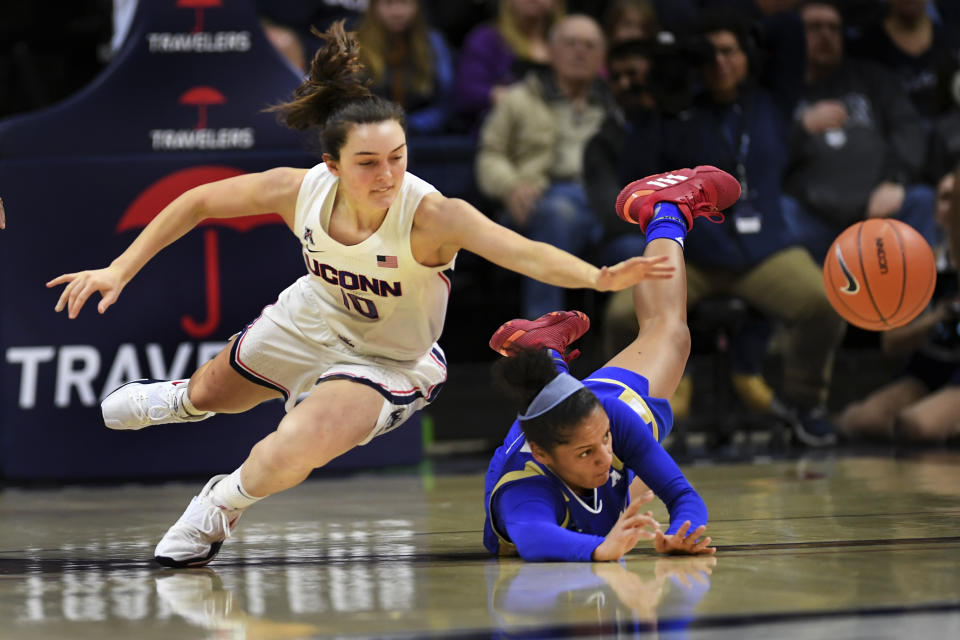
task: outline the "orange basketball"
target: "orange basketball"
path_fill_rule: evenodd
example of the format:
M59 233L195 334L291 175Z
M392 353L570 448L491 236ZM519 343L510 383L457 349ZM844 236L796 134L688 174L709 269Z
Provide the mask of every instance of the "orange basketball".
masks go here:
M842 232L832 243L824 262L823 275L827 296L834 309L851 324L864 329L882 331L907 324L922 312L931 299L936 281L936 267L934 255L929 245L919 233L907 224L893 219L870 219L854 224Z

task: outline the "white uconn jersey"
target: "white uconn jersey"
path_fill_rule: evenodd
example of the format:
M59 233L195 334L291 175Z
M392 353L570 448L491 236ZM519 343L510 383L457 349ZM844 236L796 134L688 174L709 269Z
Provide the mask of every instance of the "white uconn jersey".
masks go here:
M450 291L450 280L442 272L453 267L454 261L438 267L426 267L413 258L410 236L415 213L424 195L438 191L433 186L409 173L405 174L400 190L378 230L359 244L346 246L331 238L327 232L339 181L322 162L312 168L304 177L298 196L294 229L302 244L302 252L309 274L301 278L295 285L307 302L293 320L309 338L318 312L326 324L344 344L358 353L403 360L416 360L428 352L441 335Z

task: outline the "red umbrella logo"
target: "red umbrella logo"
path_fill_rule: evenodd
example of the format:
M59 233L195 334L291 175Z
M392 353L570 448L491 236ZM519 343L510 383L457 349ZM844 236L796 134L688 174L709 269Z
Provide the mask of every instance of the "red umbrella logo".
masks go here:
M191 32L196 33L202 32L204 28L204 9L218 7L222 6L221 0L177 0L176 7L190 8L194 9L195 15L195 22Z
M181 95L178 100L180 104L196 106L198 110L198 119L195 129L205 129L207 126L207 107L211 105L220 105L226 102L225 96L217 90L211 87L203 86L199 86L190 89Z
M175 172L162 178L151 185L137 197L124 213L116 227L117 232L143 228L166 206L184 192L193 187L247 173L237 168L222 166L197 166ZM199 226L206 227L204 231L206 291L206 319L200 322L187 315L181 316L181 326L188 335L196 339L208 337L218 328L221 318L218 236L215 226L226 227L243 233L261 225L282 223L282 219L274 212L260 215L223 219L208 219L201 222Z

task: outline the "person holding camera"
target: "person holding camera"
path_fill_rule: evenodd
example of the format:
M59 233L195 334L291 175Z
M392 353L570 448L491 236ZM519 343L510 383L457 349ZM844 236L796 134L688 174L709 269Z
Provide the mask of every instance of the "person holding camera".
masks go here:
M731 352L733 357L732 384L740 399L749 407L778 413L790 421L799 440L810 446L826 446L836 440L825 409L834 354L845 328L827 300L819 267L787 230L781 209L782 175L787 154L788 115L801 80L800 69L769 69L768 77L783 87L760 82L758 35L740 13L722 9L702 15L694 32L711 46L712 55L697 67L705 89L674 116L664 114L658 142L629 136L623 147L632 150L656 143L660 149L655 166L688 166L705 163L724 169L739 179L743 196L727 214L731 224L706 226L688 238L686 252L688 267L688 304L690 309L707 296L719 294L741 298L770 322L782 322L788 330L783 362L783 386L776 398L761 374L766 343L762 331L743 331L732 337ZM613 296L604 319L605 330L625 336L637 330L627 296ZM638 175L652 173L648 153L624 153L624 173ZM802 27L798 22L776 40L781 47L792 48L791 36L802 43Z

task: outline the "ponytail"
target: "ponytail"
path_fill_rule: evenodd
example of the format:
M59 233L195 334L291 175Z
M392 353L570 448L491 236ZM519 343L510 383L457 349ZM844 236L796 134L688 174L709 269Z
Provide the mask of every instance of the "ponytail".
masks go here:
M337 159L351 125L382 122L393 119L405 126L405 116L402 108L373 94L368 87L370 80L364 67L359 60L359 47L355 34L344 30L344 20L336 22L324 33L312 30L323 42L314 56L306 79L295 90L291 101L270 107L268 111L279 112L279 118L286 126L298 130L319 128L323 151Z

